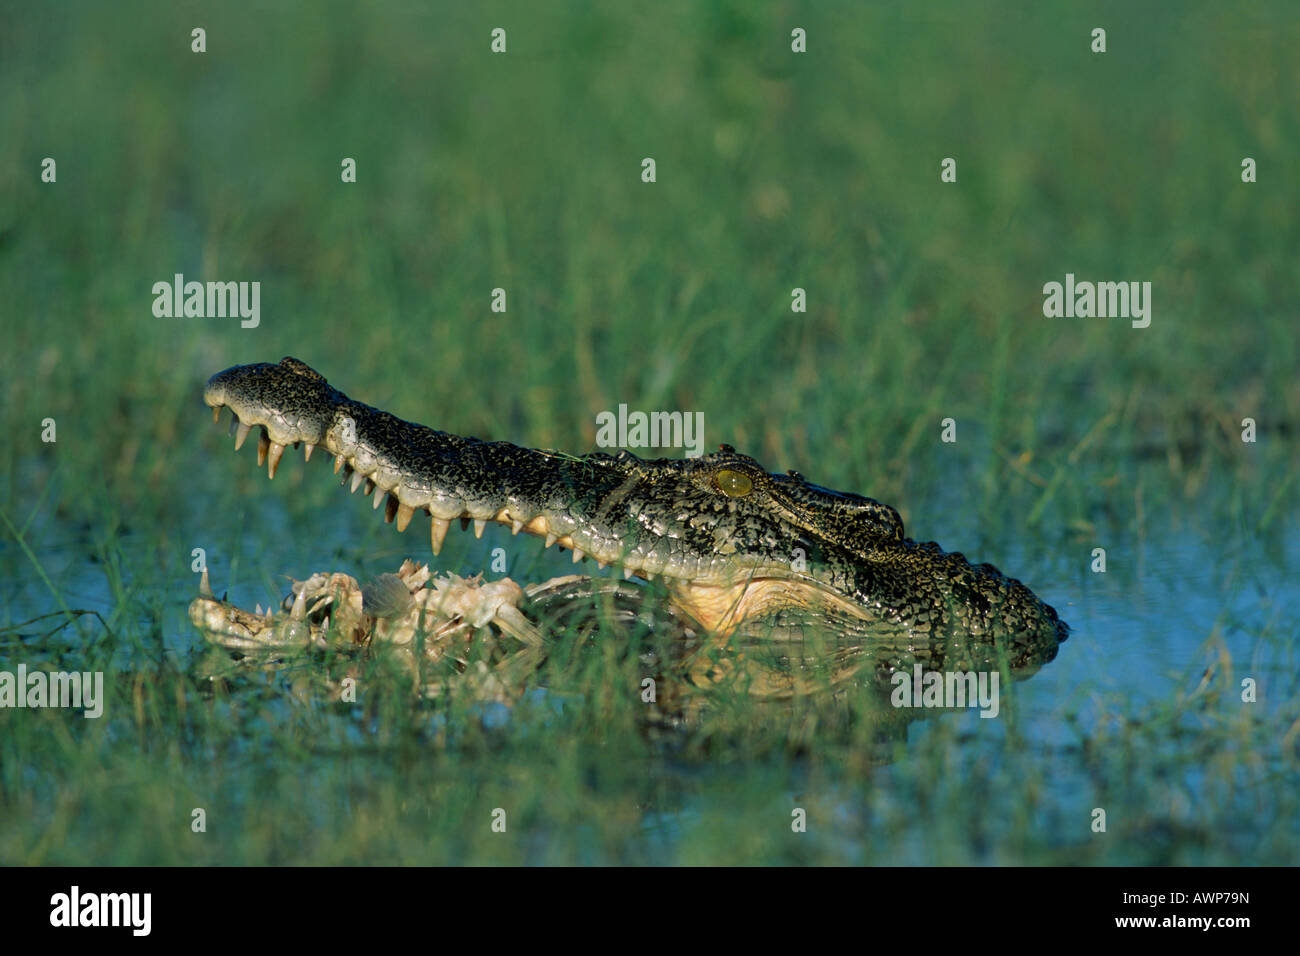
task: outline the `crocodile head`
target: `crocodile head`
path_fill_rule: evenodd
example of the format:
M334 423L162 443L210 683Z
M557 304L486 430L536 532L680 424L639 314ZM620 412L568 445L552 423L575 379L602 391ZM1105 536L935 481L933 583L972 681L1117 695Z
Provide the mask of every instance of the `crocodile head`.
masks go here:
M437 554L452 520L472 522L479 536L489 521L527 532L600 564L620 567L626 576L660 580L673 609L720 636L804 633L809 627L840 634L840 646L870 646L879 672L920 665L931 670L984 670L1006 665L1017 678L1027 676L1055 656L1069 629L1056 612L1020 583L987 564L972 565L960 554L908 539L896 510L870 498L817 486L795 473L775 474L728 446L700 458L644 460L628 453L573 456L435 431L350 399L304 363L288 356L279 362L232 367L210 378L204 398L218 420L222 406L233 410L237 448L257 428L260 460L273 478L286 445L303 446L307 458L317 446L334 456L334 470L354 492L361 487L403 532L417 511L429 515L432 550Z

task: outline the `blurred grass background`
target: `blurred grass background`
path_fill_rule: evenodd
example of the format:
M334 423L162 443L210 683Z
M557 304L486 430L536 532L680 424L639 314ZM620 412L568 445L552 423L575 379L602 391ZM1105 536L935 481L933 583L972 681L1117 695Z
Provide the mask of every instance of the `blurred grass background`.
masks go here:
M1088 587L1136 587L1133 563L1103 584L1084 572L1092 546L1128 550L1190 530L1213 560L1257 542L1285 573L1300 395L1296 372L1300 19L1291 3L1138 5L684 3L634 4L179 4L72 3L0 10L0 374L8 452L0 465L0 503L42 570L6 531L1 549L7 625L60 606L100 608L113 634L79 622L81 646L40 652L123 667L115 719L70 728L60 713L8 713L0 753L0 858L8 862L658 860L972 862L1235 862L1247 852L1296 856L1295 794L1271 789L1243 822L1238 784L1261 740L1294 756L1285 705L1265 728L1224 712L1206 718L1203 736L1240 754L1217 772L1225 795L1189 824L1172 811L1109 845L1072 835L1036 782L1053 760L1010 733L1002 744L972 745L968 725L938 720L885 785L848 744L829 741L816 758L758 757L776 738L690 759L701 779L666 778L625 705L616 718L584 704L557 720L514 720L501 740L430 744L399 705L385 708L382 758L339 716L198 703L187 677L190 548L222 554L236 587L345 556L341 570L415 546L345 503L319 471L287 468L271 489L246 461L235 462L200 402L202 381L225 366L297 355L354 397L441 429L579 452L592 448L596 412L618 407L704 411L707 446L728 441L769 465L895 504L914 534L997 561L1060 607ZM1191 768L1180 740L1162 721L1124 721L1118 748L1096 758L1100 717L1067 762L1088 809L1105 795L1134 806L1167 806L1152 758ZM1041 287L1070 271L1082 279L1152 281L1154 321L1142 331L1122 319L1044 319ZM153 317L151 286L179 271L188 279L262 282L261 322ZM534 844L469 836L495 790L529 804ZM853 837L789 842L787 791L804 786ZM188 841L187 809L213 797L245 823L216 846ZM1244 629L1293 660L1294 627L1282 616ZM1015 820L976 821L969 789L1026 809ZM39 653L16 638L0 648L4 660ZM587 690L597 689L636 663L616 660ZM958 420L957 446L937 441L944 417ZM1259 444L1240 442L1241 418L1259 421ZM1108 53L1089 51L1092 27L1107 28ZM508 54L489 52L492 28L507 29ZM358 183L340 183L341 158L357 159ZM957 159L958 183L940 183L939 161ZM1242 157L1258 161L1259 183L1240 182ZM790 313L792 288L807 289L808 313ZM45 156L57 159L58 184L38 180ZM808 53L790 53L792 28L807 30ZM192 27L206 28L207 53L190 52ZM58 421L58 443L39 441L45 417ZM656 159L658 182L641 183L642 158ZM488 308L496 286L509 294L506 314ZM1187 639L1213 641L1221 620ZM674 807L658 824L644 807ZM1071 707L1089 693L1067 682Z

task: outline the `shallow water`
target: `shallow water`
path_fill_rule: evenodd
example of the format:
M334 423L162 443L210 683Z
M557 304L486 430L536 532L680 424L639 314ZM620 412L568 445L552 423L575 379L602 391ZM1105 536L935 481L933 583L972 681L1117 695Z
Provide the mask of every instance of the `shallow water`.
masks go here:
M1110 549L1105 574L1090 571L1092 543L1075 543L1039 568L1030 568L1026 548L1010 544L993 560L1007 573L1022 579L1072 626L1056 660L1020 687L1025 705L1051 706L1081 687L1140 705L1190 689L1218 652L1207 642L1216 634L1231 655L1237 676L1254 676L1294 692L1298 655L1289 637L1300 614L1300 589L1293 585L1300 562L1300 537L1293 522L1264 539L1246 534L1219 535L1207 528L1186 528L1163 536L1155 529L1130 550ZM266 490L236 516L209 513L193 523L215 525L206 530L181 529L179 539L217 541L207 551L214 588L240 606L280 604L290 577L304 578L316 570L340 570L358 577L394 570L405 556L432 563L435 569L488 576L494 548L505 548L509 576L522 583L575 572L601 574L590 561L575 569L568 555L542 549L541 540L490 525L482 539L453 531L440 558L432 557L417 520L404 536L387 527L360 496L337 501L329 523L304 529L293 526L278 495ZM117 539L124 557L126 587L133 593L158 600L165 648L176 655L194 649L201 641L189 624L185 609L197 591L198 575L191 570L189 552L161 555L140 535L126 534ZM79 531L39 517L27 531L30 546L69 606L112 616L114 607L105 567L87 557L92 546ZM7 571L0 585L7 625L57 610L58 605L10 538L0 548ZM991 558L979 548L961 548L973 561ZM952 547L963 531L958 526L943 544ZM1260 694L1263 708L1284 696ZM326 481L326 468L307 480ZM86 631L98 626L82 618Z
M837 821L838 838L820 849L837 862L956 862L1004 862L1016 858L996 837L944 856L914 806L925 770L909 766L909 755L926 752L929 741L956 737L962 766L946 768L953 780L980 779L998 762L1011 732L1037 750L1042 802L1034 811L1035 826L1067 833L1090 803L1090 769L1080 750L1080 728L1112 727L1116 721L1141 724L1163 706L1196 690L1202 674L1227 649L1235 684L1250 676L1260 687L1252 718L1283 727L1299 681L1293 621L1300 619L1300 590L1293 585L1300 560L1300 537L1293 521L1262 537L1242 532L1225 535L1194 520L1197 512L1167 515L1167 535L1151 520L1144 537L1129 547L1111 544L1106 574L1090 572L1092 542L994 542L966 547L980 538L969 517L942 504L926 517L926 535L977 560L992 560L1057 608L1072 629L1056 660L1003 696L1003 719L981 719L975 709L930 716L910 726L906 744L866 790L819 777L815 787L824 814ZM360 498L337 492L328 520L304 527L285 503L291 492L278 481L231 515L214 505L165 537L179 543L165 554L150 544L160 536L149 528L119 537L124 588L146 606L157 604L160 647L181 671L206 647L187 621L186 606L197 591L198 575L190 571L190 542L205 541L215 589L241 606L280 602L289 576L304 578L315 570L341 570L359 577L393 570L405 556L428 560L428 544L417 523L401 537ZM644 806L641 858L670 862L714 816L726 767L669 760L647 772L679 777L674 799ZM25 532L37 557L68 605L114 617L110 569L86 557L93 550L84 531L39 516ZM491 526L481 539L453 531L435 568L468 575L487 569L494 548L506 548L510 576L525 583L575 571L569 555L543 551L540 540ZM1160 812L1194 827L1206 758L1179 752L1197 741L1196 718L1177 717L1143 761L1159 770L1169 802ZM0 549L5 574L0 585L8 625L59 607L10 538ZM57 645L65 669L100 635L99 624L85 617L47 642L32 638L0 647L0 667L38 666ZM373 734L369 721L344 712L318 711L313 718L338 727L334 737L365 750ZM795 765L794 776L772 782L771 812L788 813L812 784ZM118 647L110 665L128 672L159 654L159 646ZM575 700L541 700L541 693L522 712L543 723ZM1249 848L1255 824L1244 814L1222 840ZM515 717L500 706L487 706L478 717L483 729L499 729ZM290 726L296 706L287 698L265 712L265 720ZM445 715L430 713L426 733L448 740ZM328 484L328 469L310 466L305 482ZM50 629L46 622L22 628L29 635ZM550 859L544 840L536 848L537 860ZM585 844L578 852L601 860L600 852ZM564 844L579 838L571 833L553 835ZM1226 707L1235 704L1236 688L1228 688Z

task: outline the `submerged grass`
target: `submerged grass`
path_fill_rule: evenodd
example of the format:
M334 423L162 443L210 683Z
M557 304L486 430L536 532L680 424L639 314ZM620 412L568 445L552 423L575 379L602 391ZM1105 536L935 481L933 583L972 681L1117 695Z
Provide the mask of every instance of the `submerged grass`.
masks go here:
M12 863L672 862L909 863L1294 863L1299 855L1294 459L1300 400L1295 331L1300 221L1286 171L1300 144L1293 63L1300 30L1287 2L1232 11L1206 1L1166 12L1120 4L899 6L750 4L383 6L63 5L0 15L0 309L6 455L0 462L0 668L104 670L108 700L98 721L48 710L0 711L0 861ZM425 551L334 491L321 466L287 462L272 486L209 425L200 385L221 367L298 355L356 398L436 427L580 453L592 448L595 413L618 407L704 411L708 446L728 441L770 466L894 503L913 534L997 563L1053 602L1076 629L1057 661L1012 694L999 720L943 714L882 749L867 720L809 704L780 713L723 690L703 728L677 737L645 730L636 651L563 635L536 694L508 716L457 698L415 706L393 677L354 707L295 692L297 671L206 680L201 643L185 619L196 547L242 605L283 593L284 574L384 572ZM1042 285L1065 276L1153 282L1153 324L1043 318ZM153 317L151 287L179 272L190 278L262 282L262 323ZM503 545L516 581L563 572L536 547L490 535L450 538L438 566L472 575ZM1090 53L1089 30L1106 25L1110 52ZM488 52L494 26L508 29L508 54ZM189 52L193 26L207 28L208 53ZM793 27L808 30L808 54L789 52ZM358 159L358 183L338 182L345 156ZM37 615L91 609L68 627ZM1258 161L1259 183L1240 182L1242 157ZM57 159L57 184L39 182L42 158ZM958 159L957 184L939 182L945 156ZM808 312L790 312L792 289L806 289ZM1257 681L1257 704L1242 704L1243 677ZM656 159L657 183L640 182L643 158ZM1107 574L1090 572L1096 547L1107 549ZM1259 441L1242 443L1242 418L1255 419ZM490 311L496 287L507 289L508 311ZM807 833L791 832L794 809L807 810ZM956 421L957 443L939 441L945 418Z

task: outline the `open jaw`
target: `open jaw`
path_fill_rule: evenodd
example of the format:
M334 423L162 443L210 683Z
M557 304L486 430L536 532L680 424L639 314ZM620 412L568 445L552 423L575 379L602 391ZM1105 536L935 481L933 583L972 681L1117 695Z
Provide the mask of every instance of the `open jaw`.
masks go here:
M230 408L237 449L256 431L259 461L273 478L287 446L301 447L307 460L318 447L330 455L343 484L372 496L373 506L404 532L418 511L428 515L434 555L454 520L481 536L490 521L572 551L574 563L589 559L622 569L624 576L659 580L675 611L714 635L781 633L787 621L837 630L850 645L869 642L879 667L891 670L917 660L932 668L1010 666L1016 676L1026 676L1054 657L1069 630L1051 608L991 565L972 565L961 555L906 539L897 511L872 499L811 484L795 473L769 474L758 462L729 448L695 459L642 460L628 453L575 456L439 432L350 399L303 362L287 357L280 362L232 367L212 377L204 393L216 421L223 407Z
M612 513L616 497L633 498L643 482L635 467L642 463L632 455L575 457L441 433L347 399L307 365L288 357L277 366L239 366L213 377L204 393L218 423L223 406L231 409L236 451L256 430L258 462L273 480L287 447L301 447L307 462L318 447L333 457L333 470L353 494L360 490L403 533L418 511L428 515L433 555L438 555L454 521L480 538L490 521L544 539L544 546L571 550L575 564L591 558L602 569L612 564L625 576L661 581L672 601L706 629L729 633L739 621L787 605L814 604L821 593L832 600L837 596L812 578L799 578L785 562L754 560L752 554L728 562L723 554L710 561L658 543L632 520L625 529L600 528L577 512L570 497L601 497L601 512ZM557 505L548 510L536 491L516 493L464 479L473 469L479 474L519 478L521 488L536 489L540 473L550 477L569 494L550 495ZM748 459L724 448L714 472Z

